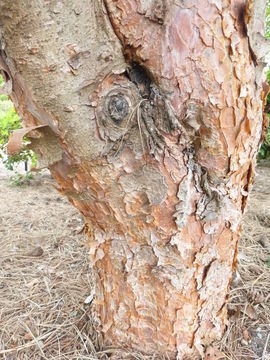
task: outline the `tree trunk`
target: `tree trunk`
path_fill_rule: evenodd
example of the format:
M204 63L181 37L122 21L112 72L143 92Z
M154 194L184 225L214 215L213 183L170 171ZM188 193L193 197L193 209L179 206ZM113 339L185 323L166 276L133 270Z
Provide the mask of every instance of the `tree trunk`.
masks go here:
M91 263L96 274L96 285L92 309L96 329L103 334L105 344L141 350L148 354L167 354L171 360L204 355L206 346L221 336L226 325L226 303L235 260L241 220L254 172L257 151L262 137L264 100L268 90L263 84L263 58L264 0L251 1L233 0L104 0L49 0L2 0L0 4L0 65L6 80L12 82L12 99L27 128L44 125L30 132L32 147L37 153L40 165L49 169L60 185L61 190L85 217L89 236Z

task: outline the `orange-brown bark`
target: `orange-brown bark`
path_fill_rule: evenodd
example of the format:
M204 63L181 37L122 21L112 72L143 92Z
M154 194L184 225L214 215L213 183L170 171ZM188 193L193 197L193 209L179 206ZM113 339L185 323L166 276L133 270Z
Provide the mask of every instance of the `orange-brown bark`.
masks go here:
M103 11L99 1L82 3L92 9L84 14L78 10L75 0L59 10L46 4L38 18L45 27L51 21L52 31L48 27L48 40L35 35L25 24L38 9L20 5L17 11L23 15L18 23L9 26L3 21L3 39L7 45L2 51L3 68L13 82L13 96L28 125L48 123L49 127L39 141L40 157L47 158L50 170L61 186L61 190L85 216L89 233L91 263L96 272L96 286L92 309L98 331L103 333L105 344L140 349L147 353L167 354L171 359L182 359L185 355L203 356L205 349L212 341L221 336L226 325L226 302L235 259L241 220L254 171L255 158L262 134L264 100L266 93L262 86L262 55L257 52L255 44L264 25L250 2L238 1L185 0L181 1L106 0ZM69 8L84 21L74 22L71 36L65 28ZM19 41L17 37L19 29L25 29L21 38L35 42L30 51L26 41ZM95 36L87 30L92 25ZM58 153L58 159L53 159L53 153Z

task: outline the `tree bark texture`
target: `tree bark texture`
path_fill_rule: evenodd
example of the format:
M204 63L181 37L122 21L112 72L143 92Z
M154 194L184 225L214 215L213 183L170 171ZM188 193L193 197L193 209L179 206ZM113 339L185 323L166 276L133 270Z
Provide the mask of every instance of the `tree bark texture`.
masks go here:
M62 191L85 216L89 237L91 263L96 274L96 285L92 309L97 331L103 333L104 344L142 350L146 353L167 354L170 359L182 359L186 356L204 356L205 348L222 334L226 325L226 302L235 261L242 216L253 176L256 156L266 122L263 118L264 101L268 90L263 83L264 53L264 0L251 1L235 0L80 0L35 0L2 0L0 4L0 64L3 74L12 87L12 98L26 126L31 128L30 136L41 166L48 167L58 182Z

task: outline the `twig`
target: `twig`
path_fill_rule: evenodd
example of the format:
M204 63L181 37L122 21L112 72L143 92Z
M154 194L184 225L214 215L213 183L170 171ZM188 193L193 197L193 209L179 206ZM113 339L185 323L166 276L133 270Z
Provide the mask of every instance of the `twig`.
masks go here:
M267 336L267 337L264 348L262 356L262 360L266 360L266 354L269 341L270 337L270 331Z
M49 335L48 333L35 339L28 343L27 344L12 348L13 349L0 350L0 355L14 352L15 351L19 351L30 347L35 346L38 344L35 342L41 340L45 338Z

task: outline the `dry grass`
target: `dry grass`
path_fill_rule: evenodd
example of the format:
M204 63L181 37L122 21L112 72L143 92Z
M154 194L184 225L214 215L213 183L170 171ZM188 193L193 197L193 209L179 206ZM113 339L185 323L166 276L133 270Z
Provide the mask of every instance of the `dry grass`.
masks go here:
M79 233L83 226L82 218L72 206L51 187L53 180L47 175L37 177L33 185L22 188L8 186L6 177L0 178L0 244L1 248L0 259L0 359L12 360L19 359L92 360L119 359L158 359L158 357L146 357L137 353L131 354L111 349L106 351L102 350L102 341L93 333L91 320L88 315L88 305L84 303L91 290L92 278L87 255L87 237ZM245 219L244 232L239 246L238 269L239 275L234 278L229 308L230 320L226 334L219 345L228 359L254 359L269 360L270 342L270 188L269 180L270 169L261 168Z

